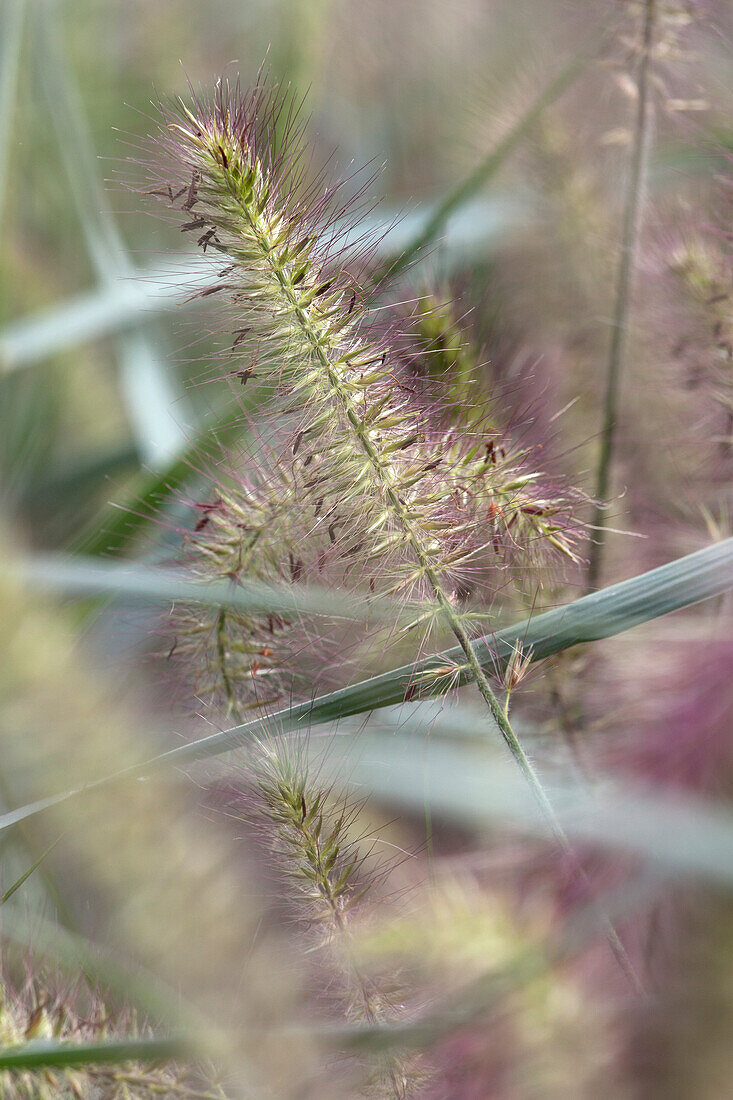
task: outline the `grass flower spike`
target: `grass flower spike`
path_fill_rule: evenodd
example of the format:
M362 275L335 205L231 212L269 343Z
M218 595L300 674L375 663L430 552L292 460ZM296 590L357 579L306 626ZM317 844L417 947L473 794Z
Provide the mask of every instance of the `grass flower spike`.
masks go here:
M304 151L296 131L285 142L295 150L278 162L270 152L266 134L286 107L261 89L246 97L219 84L213 104L200 104L195 112L181 106L182 118L168 123L176 162L184 171L177 191L201 248L220 251L228 260L217 286L237 307L235 343L240 353L251 355L251 371L275 378L296 420L290 445L293 463L313 471L303 480L322 525L337 525L340 541L350 553L361 552L382 580L390 568L395 569L394 589L403 591L417 585L423 598L435 594L430 572L450 591L463 573L470 573L483 546L496 545L499 530L506 546L516 545L507 520L495 522L515 502L517 515L532 518L532 537L572 555L574 540L562 507L530 490L537 473L508 467L498 433L446 429L444 420L421 398L419 383L405 372L392 340L368 321L368 307L352 275L344 272L344 221L358 200L338 208L335 188L304 184Z
M272 853L291 884L298 904L296 916L318 931L323 940L336 949L346 986L347 1016L372 1025L387 1021L393 1013L389 1001L355 961L350 924L353 910L363 899L369 888L364 856L351 834L360 808L335 799L329 788L310 776L307 761L300 747L276 737L258 746L258 757L253 770L260 804L256 820L267 839ZM390 1095L400 1100L414 1094L411 1086L416 1079L416 1067L393 1056L376 1057L374 1086L379 1088L378 1095Z
M346 273L345 216L355 212L361 195L338 208L334 187L324 187L322 175L310 184L298 112L261 86L245 96L219 81L212 100L179 107L165 121L162 137L179 175L174 184L167 178L159 192L182 205L186 219L183 229L195 231L200 248L215 251L226 260L216 287L236 309L234 345L248 357L246 376L253 371L274 381L294 430L281 459L303 473L302 484L320 528L337 526L343 554L362 556L362 576L386 586L386 590L427 601L433 617L454 632L479 691L562 846L569 847L542 786L477 655L456 592L471 586L482 558L496 549L497 518L509 545L513 539L497 499L497 489L520 501L536 475L524 472L507 477L497 437L445 426L445 418L423 399L418 380L405 371L397 341L370 323L368 304L353 275ZM559 523L552 523L550 544L572 555L572 538ZM286 133L283 156L273 154L269 137L276 125ZM544 503L520 505L520 511L536 517L552 507ZM621 958L624 952L612 931L613 946Z
M85 0L0 0L0 383L9 415L0 438L0 554L0 1054L0 1100L446 1100L728 1096L733 991L733 86L725 79L733 29L732 0L552 0L337 4L325 0L202 4L154 4Z

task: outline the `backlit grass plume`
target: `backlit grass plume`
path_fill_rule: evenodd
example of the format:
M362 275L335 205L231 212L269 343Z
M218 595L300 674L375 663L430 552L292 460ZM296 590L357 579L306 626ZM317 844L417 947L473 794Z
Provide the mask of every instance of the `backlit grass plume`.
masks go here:
M384 579L386 556L395 572L394 587L403 590L417 584L434 596L430 572L438 573L450 591L459 575L470 571L480 548L501 541L507 548L519 544L510 522L518 516L531 517L532 537L572 556L574 541L568 503L531 490L540 475L507 456L506 444L496 431L480 433L447 429L443 412L420 401L420 385L404 371L393 341L369 321L369 310L352 275L345 272L344 222L354 201L338 208L335 188L304 187L300 165L305 156L296 131L289 137L294 149L277 161L271 153L267 134L286 107L260 88L245 97L219 83L213 102L200 102L193 111L183 105L168 125L165 141L186 186L175 191L170 181L161 191L180 201L201 248L219 251L230 260L214 289L224 292L237 309L234 345L252 364L237 376L274 376L298 421L291 440L292 460L306 470L317 459L310 477L302 479L324 524L337 521L341 541L379 564L379 575ZM368 261L368 248L357 263Z
M292 886L296 918L317 931L322 943L332 947L343 975L348 1018L373 1025L395 1017L394 1009L385 995L356 962L350 924L353 912L369 889L369 877L359 842L352 837L359 807L334 796L329 788L310 774L302 745L275 738L258 746L253 772L259 803L255 819L279 867ZM380 1094L402 1098L413 1094L417 1067L404 1065L399 1058L389 1056L376 1059L374 1083Z
M266 465L249 460L249 473L216 471L214 495L195 505L195 531L186 534L185 567L203 580L255 578L264 583L315 583L334 589L363 588L366 595L382 594L384 579L375 567L365 575L361 545L341 538L342 520L337 512L323 522L321 503L302 485L311 475L299 465L273 460ZM167 653L195 685L197 696L241 721L246 711L311 691L315 676L338 684L350 644L365 636L362 630L347 639L333 620L308 621L304 616L255 615L190 605L177 609L171 620L174 640ZM500 558L508 575L519 545L524 547L521 576L530 585L541 555L532 556L537 543L553 539L552 530L546 530L544 541L537 536L538 525L551 526L553 502L529 481L521 487L521 476L514 471L515 489L495 493L485 525L492 542L476 560L476 580ZM434 607L405 617L405 628L434 620ZM460 612L465 622L481 622L487 614L473 605ZM456 606L471 595L467 576L455 590ZM497 465L507 462L503 446L496 456ZM394 626L386 630L385 641L396 635ZM364 628L373 639L377 623ZM506 537L513 541L507 552Z
M218 250L229 260L215 289L226 293L237 309L235 344L252 362L245 373L273 376L297 421L291 440L292 461L314 469L304 483L325 525L337 519L341 541L376 563L381 579L391 570L396 591L419 587L424 595L436 596L436 584L450 592L460 574L470 572L479 550L500 535L507 546L513 545L513 534L495 522L505 503L515 500L525 515L554 517L535 536L572 555L573 540L564 500L561 505L527 489L539 476L531 470L505 468L506 449L495 435L446 429L444 421L420 400L418 383L403 371L392 340L369 321L369 312L353 277L342 269L345 209L335 206L335 189L303 185L303 151L297 132L290 137L294 148L275 161L267 142L268 130L286 107L260 88L245 97L219 83L213 102L182 109L168 125L169 143L188 186L178 193L201 248Z
M307 158L296 110L261 86L244 95L220 80L211 99L177 106L165 119L161 135L178 176L157 189L186 211L184 229L194 231L201 249L216 251L226 261L215 289L226 296L235 309L234 344L248 360L243 378L254 372L273 381L295 429L281 459L307 472L301 481L321 528L338 523L342 553L360 555L363 579L424 601L457 638L472 676L505 741L564 846L568 846L541 785L478 658L455 592L472 585L478 566L500 541L509 549L514 542L497 493L521 501L537 474L505 469L500 439L463 428L446 428L444 417L423 399L418 380L405 372L393 336L377 330L354 275L346 272L344 220L359 198L337 207L335 187L324 187L323 176L308 184ZM573 537L551 501L520 504L520 514L553 516L549 542L572 557ZM269 136L276 126L285 136L282 155L273 154ZM506 572L506 560L497 554L499 583Z

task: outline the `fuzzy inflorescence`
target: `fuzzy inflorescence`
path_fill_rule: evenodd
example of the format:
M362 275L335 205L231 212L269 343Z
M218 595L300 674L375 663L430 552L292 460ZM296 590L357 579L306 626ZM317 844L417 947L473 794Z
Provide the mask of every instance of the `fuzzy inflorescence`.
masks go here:
M268 846L291 885L297 904L296 916L318 931L323 941L335 947L346 977L346 1009L348 1017L374 1025L391 1017L394 1011L389 1000L355 962L350 925L353 910L367 893L370 886L360 845L352 836L359 807L334 796L329 787L310 775L304 752L283 740L275 738L259 745L253 771L256 787L257 825L267 838ZM402 1098L412 1094L411 1084L417 1080L415 1067L394 1056L377 1057L373 1067L374 1085L380 1085L379 1094Z
M539 474L525 468L498 433L447 427L443 416L422 399L418 382L405 371L393 339L368 321L368 304L351 276L343 272L342 210L336 208L333 188L317 196L303 184L302 147L280 161L273 159L264 134L283 106L260 90L245 98L220 84L212 103L184 108L167 124L177 162L188 180L183 204L202 249L214 249L228 258L218 286L238 309L235 343L257 374L276 379L293 420L290 455L308 474L301 480L322 526L337 524L342 545L365 560L365 571L397 591L432 597L431 572L449 592L456 589L476 567L483 549L544 542L546 546L573 556L573 538L566 499L559 501L533 489Z
M320 578L328 564L331 581L423 601L426 622L449 611L470 623L459 603L494 577L493 591L506 589L509 576L533 571L555 556L574 559L577 534L570 495L553 489L503 431L481 419L472 405L471 356L447 310L435 303L421 307L420 339L408 358L396 326L377 325L354 276L344 270L367 263L368 247L358 259L342 245L351 204L337 206L337 189L306 184L300 128L281 98L260 88L246 96L220 82L212 101L180 106L166 116L165 141L179 177L158 190L185 211L184 230L194 230L200 247L227 257L214 289L234 306L233 345L247 366L232 373L243 382L254 374L275 383L280 399L281 453L265 464L249 459L255 476L216 494L203 508L193 543L193 566L206 576L253 576L265 581ZM180 654L199 655L199 693L226 703L229 711L274 700L293 690L291 625L195 611L180 633ZM439 369L452 369L451 348L462 352L460 388L441 401L414 364L436 365L436 351L446 351ZM285 156L274 157L268 134L286 116Z
M187 569L201 579L254 577L265 583L294 582L324 566L328 531L304 544L302 518L294 507L299 487L288 469L277 464L259 479L237 476L229 485L223 474L217 478L216 496L197 507L198 517L195 529L188 537ZM191 605L178 612L175 627L177 640L170 654L187 670L195 669L198 695L221 706L238 720L245 709L273 704L298 688L298 657L305 645L312 653L320 653L319 639L310 637L303 619L296 623L280 614L252 615Z
M427 401L419 377L407 370L398 340L371 322L369 299L345 270L344 213L320 178L309 188L296 117L283 101L259 88L246 96L219 81L213 100L180 106L165 118L164 135L178 173L177 191L169 180L160 191L181 204L202 249L215 251L227 260L212 291L225 295L236 310L233 346L247 359L242 381L255 373L276 386L281 423L289 425L289 436L276 461L299 481L300 497L289 501L301 520L304 539L337 528L342 555L360 561L359 578L373 590L378 579L382 593L405 595L424 603L426 620L433 618L452 630L465 655L468 671L563 847L569 848L550 804L475 651L459 594L471 591L493 551L504 586L510 549L532 566L535 543L574 559L575 528L566 500L543 495L537 488L539 479L493 429L451 421L444 407ZM285 156L272 155L269 132L285 118ZM309 812L308 801L287 811L303 817L290 823L300 844ZM282 502L282 482L261 481L262 490ZM242 553L251 542L247 517L233 524L243 529ZM624 953L612 928L608 932L620 959ZM319 890L330 889L328 878L320 878ZM262 568L252 556L251 574Z
M307 767L300 753L276 739L261 746L254 770L261 804L260 821L270 822L267 831L271 849L292 882L297 894L307 906L304 915L308 921L326 928L328 935L345 930L348 912L362 894L356 884L364 860L348 835L357 809L342 805L334 811L330 791L310 779Z
M572 538L553 517L560 510L555 502L525 498L537 475L513 469L497 439L450 427L421 400L417 380L405 372L395 344L368 324L368 306L340 261L344 259L333 188L305 187L304 150L296 134L280 160L273 158L267 131L284 114L285 102L258 88L246 96L219 81L212 101L180 107L165 125L166 141L183 184L175 193L170 182L164 190L174 202L184 194L183 206L202 248L215 250L227 258L218 289L227 293L238 313L235 343L250 355L251 364L274 381L294 426L289 460L302 462L303 482L319 527L338 524L344 554L361 555L363 576L379 577L388 592L421 598L458 639L479 689L512 752L549 813L543 793L480 664L455 597L459 586L469 587L485 551L498 548L499 530L509 543L517 540L522 523L512 532L504 509L515 502L514 518L528 518L534 535L572 556ZM295 125L291 113L286 131Z

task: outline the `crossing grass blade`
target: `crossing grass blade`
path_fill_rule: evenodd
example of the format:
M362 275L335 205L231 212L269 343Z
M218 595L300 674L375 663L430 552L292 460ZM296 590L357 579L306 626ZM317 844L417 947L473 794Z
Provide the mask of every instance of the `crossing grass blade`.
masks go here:
M466 178L438 204L422 227L405 246L400 254L384 265L378 274L377 281L382 282L394 277L404 270L431 244L443 233L453 215L475 197L480 190L496 175L509 156L525 137L547 108L569 87L588 61L588 54L584 52L570 61L545 87L509 131Z
M719 594L733 587L733 539L728 539L666 565L495 633L475 646L480 659L489 672L501 672L519 643L535 662L576 645L606 638ZM450 666L463 664L458 646L276 714L269 719L252 722L212 735L164 754L157 760L177 765L225 752L274 726L289 729L307 728L403 702L407 697L422 698L444 694L449 688L467 683L470 678L466 670L455 673Z
M15 1070L107 1064L118 1064L130 1061L152 1063L180 1058L191 1054L191 1043L182 1037L173 1036L164 1038L133 1038L84 1043L74 1043L55 1040L33 1040L17 1047L0 1049L0 1070L9 1069Z
M113 335L185 306L191 308L196 294L215 284L218 267L215 260L183 252L160 265L111 275L105 284L50 308L10 322L0 332L0 374L31 367L49 357L90 341ZM455 213L447 230L445 244L449 259L455 267L478 254L482 254L528 220L528 209L513 196L501 195L476 200ZM415 210L402 218L398 210L385 210L380 218L366 218L360 232L372 235L378 242L377 255L386 261L407 247L417 234L422 232L433 211L428 205L425 212Z
M427 796L434 818L476 831L500 825L552 841L552 836L528 790L506 760L476 753L475 748L432 739L428 751L413 741L375 734L362 735L356 752L345 753L339 739L329 747L328 767L361 790L378 790L381 802L421 815ZM555 776L552 784L554 808L565 832L572 840L638 856L658 872L703 880L733 891L733 812L721 803L676 792L655 791L625 781L623 785L606 776L593 787L582 787Z
M359 621L372 619L392 621L403 615L413 617L423 606L379 597L364 599L322 587L295 585L268 585L254 581L219 580L206 582L194 580L184 571L151 567L129 563L110 562L51 553L38 553L25 558L19 566L21 577L36 589L57 592L72 596L117 598L126 603L184 602L210 606L250 614L296 615L300 613Z
M727 539L663 566L491 635L476 648L489 671L498 671L507 663L518 640L536 661L576 645L614 636L641 624L718 595L733 587L733 539ZM180 767L233 750L256 737L267 737L273 729L284 732L307 729L402 702L409 696L427 697L444 694L457 680L444 674L446 664L459 658L455 648L307 702L164 752L141 764L99 779L93 786L140 777L168 767ZM86 788L58 793L0 815L0 832L83 792ZM463 673L457 682L464 683L468 678Z
M198 292L213 284L215 271L212 260L196 261L191 256L183 255L154 270L119 273L101 286L53 307L11 322L0 333L0 373L29 368L49 357L92 340L109 336L149 320L153 314L176 309Z
M133 268L107 201L107 197L98 175L91 135L88 129L82 100L60 46L62 36L55 5L39 0L35 25L35 43L41 63L39 68L48 111L90 259L101 284L114 284L119 276L131 275ZM184 436L175 415L184 416L185 403L181 389L147 333L140 331L121 334L117 342L118 363L131 426L142 457L153 464L163 463L184 446Z
M0 905L4 905L23 885L30 877L37 868L40 867L45 859L56 846L61 838L57 837L43 852L3 894L0 898Z

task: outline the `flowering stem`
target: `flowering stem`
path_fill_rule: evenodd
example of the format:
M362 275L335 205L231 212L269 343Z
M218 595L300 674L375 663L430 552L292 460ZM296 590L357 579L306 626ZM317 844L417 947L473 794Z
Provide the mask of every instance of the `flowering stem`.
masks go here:
M444 617L466 656L471 672L479 690L496 722L510 751L529 783L542 809L554 821L554 814L541 785L489 682L463 624L446 593L420 537L413 524L405 506L390 481L389 474L352 403L350 396L333 369L319 336L282 273L273 265L274 270L296 318L326 374L333 392L340 404L383 490L393 517L405 535L424 576L432 588Z
M296 758L286 756L281 758L268 747L265 752L258 782L265 805L265 814L275 826L275 852L287 860L290 874L300 881L301 893L311 906L315 903L317 923L327 925L330 938L338 943L343 952L345 978L348 983L350 1007L359 1011L367 1025L374 1026L385 1022L382 999L357 962L350 919L351 907L362 894L354 895L355 879L361 860L347 836L348 824L346 807L334 817L326 809L328 793L309 786L307 772ZM407 1095L407 1079L399 1058L386 1053L378 1059L394 1100L404 1100Z
M586 883L586 876L578 865L569 841L560 824L541 783L488 679L464 625L447 595L420 536L413 523L406 508L391 482L389 468L384 465L358 412L354 409L350 395L335 371L319 333L301 304L289 280L278 264L270 261L273 274L277 279L293 316L323 369L333 393L353 429L354 435L372 467L376 479L384 493L394 520L403 532L424 575L433 591L446 621L460 645L479 691L495 721L510 752L525 778L563 853L571 859L579 877ZM616 930L605 915L603 921L608 940L614 954L637 991L641 990L640 983ZM270 252L264 239L263 250L266 258L270 260Z
M227 612L223 607L217 616L216 625L216 659L227 703L227 712L238 722L242 722L242 713L239 707L236 692L229 672L228 663L229 643L227 633ZM245 550L240 550L237 574L248 563L259 540L261 532L255 530Z
M221 610L217 616L216 631L216 648L219 671L226 696L228 713L232 715L237 721L241 721L241 716L237 704L236 697L227 666L226 611Z
M588 590L594 590L598 584L605 541L605 521L604 506L608 497L611 465L613 460L616 437L618 398L627 341L631 286L635 268L643 214L643 197L649 157L651 110L650 83L653 44L657 13L657 0L646 0L642 31L641 54L637 79L637 109L633 137L630 171L624 211L621 244L611 336L606 372L606 387L600 452L596 476L595 492L596 502L593 523L596 532L590 548L587 582Z
M249 137L246 117L220 102L212 122L200 124L189 110L186 123L172 125L193 151L189 206L197 204L200 210L192 225L206 230L198 243L212 246L235 261L225 272L240 268L245 278L236 299L250 302L248 332L261 358L278 375L288 374L303 404L319 408L313 427L328 424L342 433L343 450L335 467L336 482L346 477L348 495L360 493L365 517L377 500L381 511L369 530L389 528L382 543L406 545L417 568L410 581L422 578L435 597L436 607L455 636L466 659L468 669L562 851L572 858L579 877L583 876L551 804L487 676L461 616L443 585L440 547L430 535L419 507L416 514L405 495L432 465L406 468L391 456L412 446L421 435L402 405L388 409L391 386L379 391L376 405L367 406L368 397L376 393L375 372L365 376L360 370L386 358L367 343L361 345L361 356L342 337L349 327L355 295L347 312L338 317L344 292L339 286L328 296L336 279L320 283L323 269L310 254L314 236L295 237L302 232L303 212L296 206L282 208L273 198L281 184L264 167ZM607 934L617 958L638 986L616 931L604 917ZM383 433L397 426L409 434L383 443ZM445 565L455 564L455 553L445 558ZM448 490L444 487L436 495L439 500Z

